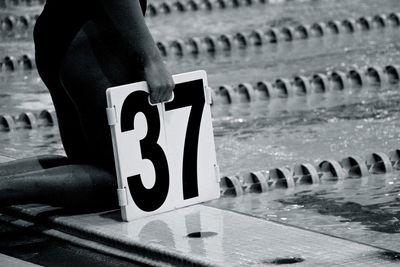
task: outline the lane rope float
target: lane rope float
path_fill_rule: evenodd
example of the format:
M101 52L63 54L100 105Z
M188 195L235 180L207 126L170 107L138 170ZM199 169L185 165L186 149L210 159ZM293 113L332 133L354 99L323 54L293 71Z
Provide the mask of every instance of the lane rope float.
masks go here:
M36 63L34 57L29 54L24 54L16 58L12 56L5 56L0 62L0 71L6 72L21 71L27 71L31 70L36 69Z
M37 113L29 112L24 112L16 116L6 114L4 115L0 115L0 131L4 131L9 132L16 130L23 129L35 129L39 127L46 127L53 126L57 125L57 120L56 116L55 111L51 110L43 110Z

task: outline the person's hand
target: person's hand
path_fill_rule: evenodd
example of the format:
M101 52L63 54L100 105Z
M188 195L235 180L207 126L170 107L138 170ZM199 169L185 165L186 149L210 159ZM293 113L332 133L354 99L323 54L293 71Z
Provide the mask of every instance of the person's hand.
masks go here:
M160 60L161 61L152 62L148 64L144 67L144 78L147 82L149 87L150 95L150 100L152 104L163 102L171 99L173 90L175 85L171 75L168 72L165 67L164 63Z

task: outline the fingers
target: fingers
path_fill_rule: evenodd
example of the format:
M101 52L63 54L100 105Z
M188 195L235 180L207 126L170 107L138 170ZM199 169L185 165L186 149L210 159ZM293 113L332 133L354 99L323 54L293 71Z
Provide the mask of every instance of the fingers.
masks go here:
M162 98L161 102L164 102L170 100L172 97L173 90L175 86L174 81L173 83L172 77L168 82L166 86L163 91Z
M160 103L163 102L167 101L171 99L173 90L175 86L171 76L171 78L166 80L167 81L160 82L162 81L148 81L150 93L150 100L152 104Z
M148 84L150 93L150 100L152 104L154 104L167 101L171 98L173 89L175 88L174 82L172 77L167 70L162 62L158 60L154 61L147 62L144 67L144 77Z

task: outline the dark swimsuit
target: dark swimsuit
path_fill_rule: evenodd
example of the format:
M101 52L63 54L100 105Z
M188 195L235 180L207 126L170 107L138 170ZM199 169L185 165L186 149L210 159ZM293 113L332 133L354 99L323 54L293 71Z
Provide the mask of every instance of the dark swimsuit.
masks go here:
M70 44L78 32L86 23L102 12L97 1L98 0L47 0L43 10L36 22L34 30L34 34L35 54L38 71L43 80L49 88L50 85L47 81L47 77L52 78L58 77L61 64ZM143 14L145 13L147 3L146 0L140 0Z
M39 75L51 94L54 103L57 103L56 110L65 111L65 105L69 108L72 104L70 99L65 99L68 95L60 79L60 70L65 56L69 47L81 29L90 21L96 21L97 16L104 16L105 12L97 0L47 0L43 10L37 20L34 30L35 55L37 68ZM73 150L70 154L66 151L69 159L73 162L80 162L84 159ZM140 0L143 14L146 8L146 0ZM114 163L107 161L103 166L108 164L110 169L114 169ZM112 155L111 142L110 144L110 150ZM69 137L67 142L72 142ZM120 0L110 0L114 2ZM85 161L93 160L89 158ZM67 147L71 147L70 143Z

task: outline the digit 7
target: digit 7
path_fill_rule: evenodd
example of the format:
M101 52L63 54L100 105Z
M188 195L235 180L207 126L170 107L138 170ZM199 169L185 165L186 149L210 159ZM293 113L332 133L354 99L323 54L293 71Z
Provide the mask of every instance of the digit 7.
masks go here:
M183 194L184 200L196 197L199 195L197 178L197 164L198 146L201 120L204 108L205 101L203 80L196 80L180 84L177 84L174 90L175 94L175 97L173 101L165 104L165 110L167 111L181 108L191 106L191 109L188 121L184 146L183 159L182 174Z

